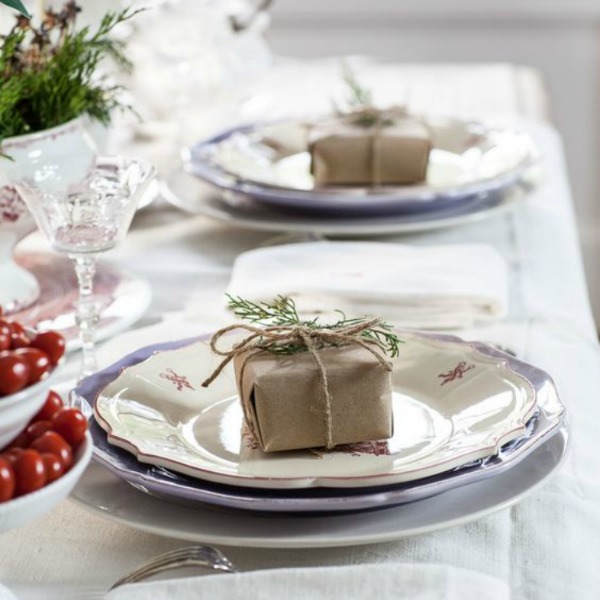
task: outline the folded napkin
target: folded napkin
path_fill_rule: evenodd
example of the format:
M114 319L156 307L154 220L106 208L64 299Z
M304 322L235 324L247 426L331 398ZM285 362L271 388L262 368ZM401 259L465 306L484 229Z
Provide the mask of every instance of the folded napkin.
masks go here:
M310 242L284 245L254 250L241 254L235 262L227 293L254 301L270 300L280 294L293 298L301 314L307 316L321 313L332 317L335 309L342 309L348 316L377 315L398 326L434 329L462 328L506 316L508 301L508 270L505 260L493 247L482 244L462 244L418 247L388 243L358 242Z
M327 600L333 599L354 600L372 599L377 600L510 600L510 590L506 583L494 577L469 570L441 565L380 564L336 567L300 568L265 570L228 575L212 575L126 585L108 593L104 600L174 600L199 600L203 598L225 600Z

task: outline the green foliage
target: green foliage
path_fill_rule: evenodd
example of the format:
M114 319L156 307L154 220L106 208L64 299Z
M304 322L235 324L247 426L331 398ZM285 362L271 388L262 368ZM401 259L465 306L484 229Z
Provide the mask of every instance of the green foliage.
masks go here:
M0 4L3 4L16 10L26 17L30 17L28 10L20 0L0 0Z
M17 17L17 23L7 35L2 37L0 56L0 139L40 131L65 123L84 113L106 125L110 120L111 111L121 105L118 98L120 87L109 82L106 76L99 76L98 68L102 60L109 58L124 68L131 66L124 53L123 42L113 39L110 35L115 26L132 17L136 12L128 9L115 13L107 13L94 33L87 27L77 31L74 26L79 6L69 0L59 12L47 10L39 28L33 27L30 20L22 16Z
M283 296L279 296L270 303L266 302L257 303L227 294L228 306L238 318L251 322L267 326L282 326L287 327L302 326L317 329L324 329L335 331L370 321L371 317L352 318L348 319L342 311L336 311L340 314L340 318L337 322L330 324L321 324L317 318L310 320L300 320L294 301L290 298ZM377 325L364 330L359 334L363 337L378 344L392 357L397 357L399 353L399 346L402 342L392 331L392 326L384 322L379 322ZM267 348L269 351L284 354L290 354L305 351L306 347L301 344L290 343L283 346L271 345Z

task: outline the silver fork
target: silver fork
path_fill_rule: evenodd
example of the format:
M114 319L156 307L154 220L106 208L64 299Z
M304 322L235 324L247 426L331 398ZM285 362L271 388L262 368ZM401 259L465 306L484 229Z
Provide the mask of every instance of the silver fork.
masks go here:
M217 549L209 546L192 546L168 552L157 557L116 581L111 587L109 591L124 584L138 582L162 572L192 566L199 566L221 572L232 573L237 571L233 564Z

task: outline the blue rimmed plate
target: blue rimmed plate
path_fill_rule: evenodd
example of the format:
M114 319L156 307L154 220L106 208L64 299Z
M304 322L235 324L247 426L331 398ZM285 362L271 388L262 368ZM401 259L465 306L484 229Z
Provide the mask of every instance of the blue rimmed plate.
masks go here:
M271 124L251 124L230 129L208 140L200 142L184 152L184 167L187 172L228 193L236 194L279 209L341 217L410 214L458 208L465 204L472 206L492 193L504 190L518 182L538 161L538 152L530 136L524 132L491 128L479 123L440 118L428 121L433 140L426 180L423 184L399 186L316 186L310 173L310 158L307 148L306 123L294 121Z

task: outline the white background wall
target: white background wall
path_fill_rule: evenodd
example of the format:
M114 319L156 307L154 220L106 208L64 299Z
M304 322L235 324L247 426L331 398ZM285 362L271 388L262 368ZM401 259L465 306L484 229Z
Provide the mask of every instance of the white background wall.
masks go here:
M589 285L597 320L600 324L600 0L275 0L270 38L274 49L279 54L309 57L326 55L363 54L407 62L506 61L536 67L544 76L551 100L552 118L564 137Z

